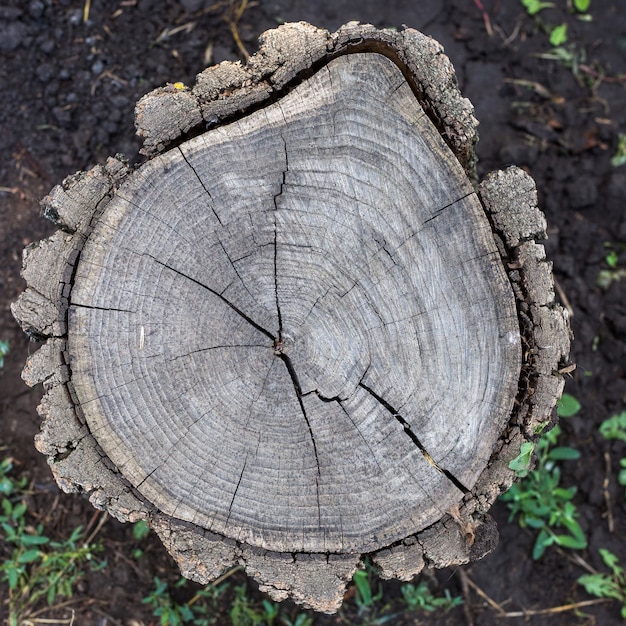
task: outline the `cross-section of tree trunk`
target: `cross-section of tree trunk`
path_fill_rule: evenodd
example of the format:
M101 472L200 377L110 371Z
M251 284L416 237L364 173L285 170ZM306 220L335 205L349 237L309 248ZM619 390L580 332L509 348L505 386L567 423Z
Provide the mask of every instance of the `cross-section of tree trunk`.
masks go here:
M123 520L148 519L187 576L206 583L239 562L277 600L288 596L324 612L337 610L347 581L367 554L386 577L409 578L427 565L439 567L480 557L493 547L495 531L486 511L514 477L507 465L537 425L549 420L563 383L558 371L568 356L569 336L565 314L554 302L550 269L540 244L545 228L532 179L516 168L494 173L477 188L474 183L475 122L470 104L458 94L450 64L437 43L414 31L391 32L350 23L333 35L303 23L286 25L264 34L260 51L244 65L225 63L202 72L193 88L172 85L149 94L137 105L137 124L150 160L131 171L118 159L65 180L43 203L61 231L25 251L26 290L14 307L16 317L30 334L48 341L24 369L27 383L44 382L43 423L37 442L63 489L87 491L93 503Z

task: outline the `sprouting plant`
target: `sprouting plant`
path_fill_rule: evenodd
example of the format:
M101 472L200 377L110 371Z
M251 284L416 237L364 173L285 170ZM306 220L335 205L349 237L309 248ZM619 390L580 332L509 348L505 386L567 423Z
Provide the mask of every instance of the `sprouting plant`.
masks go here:
M619 414L616 414L603 421L599 428L600 432L605 439L618 440L626 442L626 411Z
M576 11L583 14L588 12L589 8L590 8L591 0L573 0L573 5Z
M559 417L566 418L576 415L581 410L581 403L572 395L564 392L557 403L557 413Z
M353 580L356 590L356 595L355 600L360 611L369 609L383 597L383 592L380 583L375 594L372 588L371 572L367 570L359 570L353 575Z
M610 440L617 440L626 442L626 411L624 411L619 414L616 414L603 421L599 428L599 430L603 437ZM626 487L626 458L622 458L620 461L620 470L618 474L618 482L621 486Z
M95 533L85 539L82 527L75 528L67 539L54 541L44 534L43 524L33 526L28 519L28 508L26 502L26 479L14 479L10 474L13 468L12 459L5 459L0 464L0 495L2 499L2 511L0 515L1 536L5 546L2 562L0 566L0 579L8 584L9 591L8 604L9 611L8 626L15 626L24 622L39 603L44 600L51 606L58 597L71 597L76 584L84 574L84 569L88 564L93 570L104 568L107 562L99 562L94 558L102 546L92 543Z
M535 446L535 444L531 442L525 442L521 444L520 450L520 454L511 461L509 463L508 467L513 471L517 477L522 478L526 477L529 472L532 456Z
M626 248L626 244L613 244L610 242L605 242L604 246L607 250L604 259L608 269L604 269L600 270L597 280L597 285L604 290L608 289L613 282L618 282L623 279L626 279L626 268L620 266L620 251L623 252Z
M353 577L353 581L354 601L358 610L358 616L364 619L363 623L369 626L391 623L396 619L397 614L390 612L391 605L388 603L381 603L384 594L382 585L376 574L376 568L365 558L364 565L364 569L356 571ZM339 616L345 624L352 624L353 620L346 615L342 611Z
M145 539L148 535L150 531L150 527L145 520L140 520L134 524L132 530L134 538L139 541Z
M224 593L229 587L229 583L225 580L240 568L234 567L212 583L200 589L187 602L178 602L171 596L168 584L157 577L154 578L154 587L151 593L142 599L142 603L149 605L153 610L153 616L158 617L161 626L179 626L183 624L193 624L193 626L208 626L224 623L224 617L219 606ZM174 585L174 590L181 590L188 582L185 578L180 578ZM241 621L242 625L254 622Z
M265 599L262 600L260 607L255 605L248 596L246 585L235 586L235 598L229 614L232 626L274 626L279 615L279 604Z
M550 44L554 47L557 48L564 45L567 41L567 23L563 23L559 25L552 28L549 37Z
M9 352L9 345L8 341L4 341L0 340L0 367L1 369L4 365L4 358Z
M614 167L618 167L623 166L626 162L626 134L619 133L618 138L618 142L615 154L613 156L611 159L611 165Z
M293 620L289 617L281 614L281 621L284 626L313 626L313 618L305 613L299 613Z
M428 612L432 612L438 609L442 609L446 612L464 603L460 596L453 596L448 589L444 589L444 596L434 596L430 591L427 583L423 581L416 585L410 583L402 584L401 591L404 600L409 608L413 610L423 610Z
M576 487L560 488L561 472L558 462L566 460L574 460L580 458L580 453L572 448L556 446L561 430L557 424L552 430L541 435L536 445L537 464L534 470L530 472L520 481L512 486L502 497L511 511L510 520L517 516L519 525L523 528L528 527L539 531L534 544L532 555L533 559L539 559L551 544L579 550L587 546L587 542L585 536L577 520L578 513L572 500L576 492ZM578 412L580 405L574 397L568 394L562 394L558 411L561 417L571 416ZM528 467L532 450L528 447L511 463L518 466L518 471L523 474L524 469Z
M626 579L624 570L618 563L618 558L608 550L600 548L599 552L604 564L610 569L610 574L604 573L599 573L583 575L578 579L578 583L582 585L588 593L600 598L612 598L617 600L622 603L621 612L622 618L626 619Z
M168 584L157 577L154 577L154 588L150 594L143 598L142 603L150 605L153 609L153 615L160 618L160 622L162 626L181 626L185 623L193 620L194 616L193 610L186 604L179 604L172 599L168 590ZM176 588L180 587L186 583L186 579L182 578L175 585Z
M140 520L133 525L132 530L133 536L136 541L141 541L147 537L150 532L150 528L148 524L145 520ZM132 553L132 557L137 561L143 554L143 550L137 546Z
M614 250L610 250L605 257L605 261L607 264L611 269L615 269L617 266L619 261L619 257L618 253Z
M534 16L542 10L548 8L554 7L554 4L550 2L544 2L540 0L521 0L522 4L530 16Z

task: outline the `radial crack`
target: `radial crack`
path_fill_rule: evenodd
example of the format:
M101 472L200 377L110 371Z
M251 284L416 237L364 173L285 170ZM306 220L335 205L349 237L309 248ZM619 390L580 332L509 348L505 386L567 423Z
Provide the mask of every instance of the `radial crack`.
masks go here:
M319 489L319 482L321 475L319 459L316 442L310 421L308 417L304 406L302 390L296 373L292 363L288 356L281 352L276 355L284 362L293 384L301 411L309 431L317 467L317 475L315 480L316 484L316 493L318 513L318 523L321 529L321 509Z
M257 330L265 335L275 343L276 339L274 335L258 324L222 295L213 289L203 283L184 273L166 264L149 254L145 255L152 258L155 262L205 289L221 300L255 328Z
M304 406L302 390L294 368L292 363L288 356L283 353L280 353L276 355L284 362L293 384L301 410L309 431L314 451L318 471L318 475L320 475L320 466L316 443L312 428Z
M452 473L438 465L431 455L428 452L412 429L409 423L400 415L398 411L383 398L377 394L369 387L362 382L359 382L359 386L372 396L377 401L389 412L390 412L403 427L404 431L407 435L420 451L424 457L426 461L447 478L461 491L466 494L471 491L459 481Z
M211 193L202 180L195 169L186 156L180 147L178 147L179 152L186 163L191 169L202 187L212 201L213 199ZM215 209L211 203L210 206L211 210L221 226L223 225L221 220Z
M73 302L69 305L72 307L82 308L89 309L106 311L121 312L134 313L134 311L128 309L124 309L111 307L105 307L93 305L89 305L81 304Z
M226 523L228 523L232 510L233 505L238 491L246 468L247 462L247 454L236 486L229 506L227 519Z
M284 150L285 166L282 173L282 179L278 193L273 196L274 211L274 271L275 297L278 320L278 344L282 344L282 334L283 326L278 294L278 272L277 268L278 260L277 245L278 241L278 227L277 216L278 210L277 198L283 194L286 180L286 175L289 170L289 165L286 140L281 134Z

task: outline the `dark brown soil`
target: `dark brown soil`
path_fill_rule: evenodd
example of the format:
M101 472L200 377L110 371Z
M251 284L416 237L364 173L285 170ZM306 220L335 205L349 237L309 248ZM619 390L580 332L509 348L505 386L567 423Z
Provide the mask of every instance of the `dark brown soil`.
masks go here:
M598 548L611 549L626 566L626 498L617 481L619 461L626 453L625 444L605 441L597 432L602 420L626 409L626 280L614 282L605 291L596 286L599 272L606 269L607 242L619 253L620 267L626 267L626 168L610 165L620 132L626 132L626 14L619 0L591 0L591 21L582 21L568 10L568 0L553 0L556 7L529 18L519 0L483 0L489 21L482 17L479 0L272 0L250 1L236 25L236 2L204 0L30 0L7 0L0 5L0 306L0 339L9 341L11 350L0 376L0 455L14 458L17 471L29 477L36 491L30 503L51 536L64 537L77 525L95 525L94 510L81 496L60 494L32 440L39 427L35 408L42 392L27 389L18 376L28 353L37 348L28 342L11 317L9 305L24 287L19 275L22 247L54 231L40 215L38 200L67 175L93 165L120 151L135 162L140 142L134 137L133 106L140 95L169 81L190 84L205 65L240 57L233 28L249 53L255 51L258 34L282 21L306 20L332 30L352 19L384 26L417 28L441 41L456 68L461 89L473 103L480 123L480 174L513 163L525 167L535 177L549 225L548 249L564 304L572 309L573 359L578 365L566 389L582 402L582 412L563 423L562 443L582 452L580 461L564 463L563 486L579 486L575 501L590 547L578 554L592 566L602 569ZM537 562L530 557L535 534L508 521L507 507L499 502L493 510L502 536L498 549L483 560L459 571L437 572L431 584L465 597L466 604L445 615L398 610L399 585L388 584L377 615L401 613L386 623L487 625L522 622L534 625L597 624L622 624L617 601L583 608L583 612L546 613L519 618L502 616L477 588L508 612L546 609L590 599L575 580L585 572L569 554L551 549ZM108 565L101 573L89 574L79 586L71 607L40 613L39 619L68 618L75 610L75 624L157 624L158 620L141 600L151 592L154 575L173 583L180 574L155 538L141 541L144 554L138 561L130 557L137 544L129 527L108 519L100 532ZM551 49L544 26L567 23L572 66L536 56ZM358 617L351 590L342 617L315 616L315 624L376 623L373 611ZM229 624L230 592L225 596L217 623ZM191 585L178 593L180 602L194 594ZM247 583L239 572L232 577L233 584ZM252 603L262 598L249 584ZM299 611L287 603L283 610L293 616ZM0 603L7 597L6 585L0 585ZM474 584L463 592L462 579ZM383 612L386 601L397 607Z

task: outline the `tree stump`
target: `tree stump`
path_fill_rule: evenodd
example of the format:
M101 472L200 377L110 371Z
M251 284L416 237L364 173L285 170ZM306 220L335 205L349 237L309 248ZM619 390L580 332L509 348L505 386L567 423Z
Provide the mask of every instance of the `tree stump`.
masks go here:
M124 521L148 520L187 576L205 584L238 563L276 600L287 598L328 613L339 608L346 584L367 554L383 577L409 579L426 565L438 568L479 558L494 547L497 536L487 510L514 478L508 464L551 416L564 382L559 372L568 358L569 332L565 313L554 301L551 267L536 240L546 237L533 180L517 167L494 173L475 186L476 123L470 103L459 94L451 66L438 43L411 29L396 32L350 23L333 34L300 22L264 33L259 52L245 64L225 62L202 72L191 90L176 83L148 94L137 105L136 120L149 160L131 171L120 157L67 179L43 201L44 213L61 227L52 237L25 249L23 275L29 286L12 309L25 331L46 344L29 359L23 375L30 385L43 381L42 429L36 440L63 490L87 492L92 503Z

